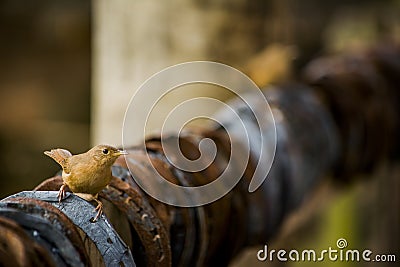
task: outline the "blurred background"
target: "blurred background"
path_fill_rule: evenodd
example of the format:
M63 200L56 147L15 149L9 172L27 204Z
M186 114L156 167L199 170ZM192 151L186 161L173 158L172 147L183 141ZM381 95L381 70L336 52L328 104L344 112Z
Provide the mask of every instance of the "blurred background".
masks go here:
M67 148L74 153L84 152L93 144L106 143L121 145L121 126L126 106L137 87L151 75L170 65L191 60L211 60L225 63L245 72L260 86L281 81L295 79L301 68L313 58L325 54L358 50L386 40L400 42L400 1L356 0L345 1L289 0L206 0L136 1L40 0L34 1L0 0L0 149L0 198L16 192L30 189L56 172L59 167L43 155L44 150L57 147ZM278 248L326 248L334 245L338 238L346 237L351 246L357 248L374 248L376 252L399 253L400 165L384 163L367 178L342 187L326 182L306 206L289 218L271 247ZM255 254L260 247L243 252L232 265L258 264ZM225 99L227 97L209 89L205 94ZM174 105L175 95L165 105ZM157 128L157 119L153 126Z
M3 152L0 155L0 198L15 192L32 188L45 178L53 175L59 169L45 158L43 151L52 147L65 147L78 152L89 148L91 77L91 1L14 1L0 1L0 59L0 147Z

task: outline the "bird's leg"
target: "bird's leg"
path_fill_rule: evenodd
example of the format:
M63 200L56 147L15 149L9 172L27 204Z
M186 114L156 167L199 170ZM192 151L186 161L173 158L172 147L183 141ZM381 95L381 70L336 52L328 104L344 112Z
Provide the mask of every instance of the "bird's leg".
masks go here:
M66 195L65 190L66 184L62 184L62 185L59 190L58 193L57 197L59 202L61 202L65 196Z
M103 211L103 206L102 202L97 199L98 195L97 195L95 196L94 196L93 200L97 202L97 204L98 204L94 210L95 211L97 211L97 213L93 221L97 221L100 216L102 215Z

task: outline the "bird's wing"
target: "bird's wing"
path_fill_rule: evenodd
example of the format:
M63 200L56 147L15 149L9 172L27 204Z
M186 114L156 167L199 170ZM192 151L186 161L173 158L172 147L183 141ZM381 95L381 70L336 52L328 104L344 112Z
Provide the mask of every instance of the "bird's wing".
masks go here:
M69 158L73 155L68 150L62 149L53 149L50 151L45 151L44 154L52 158L59 164L60 164L64 171L64 172L69 173L70 171L68 167L68 158Z

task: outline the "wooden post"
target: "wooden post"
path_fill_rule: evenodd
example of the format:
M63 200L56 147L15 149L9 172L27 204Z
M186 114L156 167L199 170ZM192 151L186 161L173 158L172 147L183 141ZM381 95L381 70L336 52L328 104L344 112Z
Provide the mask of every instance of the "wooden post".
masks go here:
M94 13L93 28L93 47L92 144L105 143L120 144L123 118L126 109L131 97L140 85L153 74L169 66L187 61L202 60L210 60L222 62L236 67L245 65L251 56L260 51L264 45L265 5L264 1L253 1L249 3L245 1L209 1L205 3L194 1L173 0L169 1L158 1L154 0L142 1L119 0L113 1L99 0L93 2ZM160 105L160 113L167 112L183 100L193 97L199 94L186 90L166 97ZM214 87L202 90L200 95L226 99L227 95ZM155 119L149 122L149 130L157 130L162 124L162 115L160 119ZM143 128L138 131L129 133L132 139L138 141L142 140L141 132ZM205 111L212 114L216 111L204 106L198 107L193 112L200 112ZM138 113L142 112L141 106L136 107Z

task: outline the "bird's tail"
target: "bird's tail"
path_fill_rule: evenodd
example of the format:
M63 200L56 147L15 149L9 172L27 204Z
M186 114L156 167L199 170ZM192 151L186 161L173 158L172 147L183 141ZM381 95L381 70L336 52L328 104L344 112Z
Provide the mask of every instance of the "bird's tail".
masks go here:
M66 166L66 163L68 158L72 156L72 155L68 150L62 149L53 149L50 151L44 151L44 154L52 158L59 164L63 167L63 170Z

